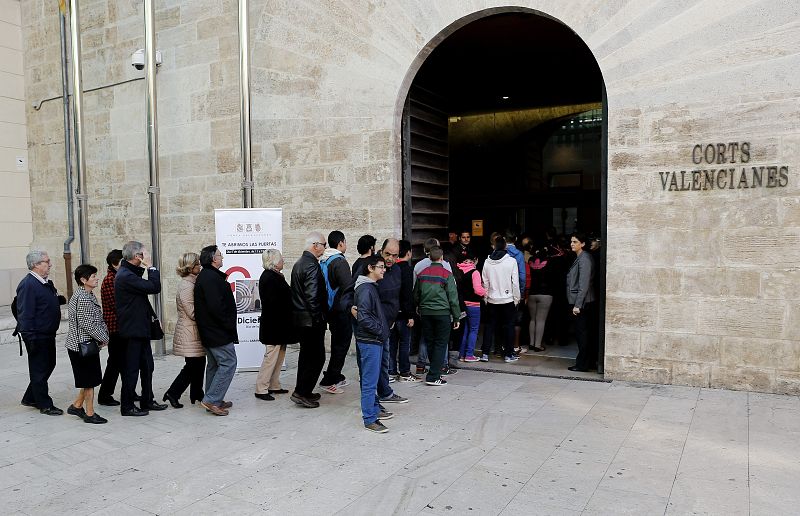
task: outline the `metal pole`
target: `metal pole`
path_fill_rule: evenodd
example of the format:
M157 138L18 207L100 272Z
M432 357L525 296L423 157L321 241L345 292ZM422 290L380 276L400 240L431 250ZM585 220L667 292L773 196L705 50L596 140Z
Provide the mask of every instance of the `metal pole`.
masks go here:
M153 265L161 271L161 256L159 210L160 197L158 159L157 117L156 74L156 58L154 16L154 0L144 0L145 34L145 70L146 92L146 124L148 157L150 184L148 190L150 203L152 252ZM163 322L163 293L155 294L154 310L159 318ZM162 355L166 353L165 341L161 338L157 345L157 353Z
M80 31L78 0L70 0L70 29L72 56L73 96L73 117L75 136L75 152L78 177L77 193L80 235L81 263L90 263L88 213L88 195L86 191L86 169L84 151L83 122L83 112Z
M250 60L249 37L249 0L239 0L238 6L239 12L239 60L240 82L240 127L241 157L243 177L242 186L243 208L253 208L253 183L251 149L250 85Z
M73 289L71 263L71 244L75 240L74 219L73 182L71 156L71 138L69 108L69 83L66 34L66 19L64 13L59 12L60 24L61 68L64 129L65 136L64 141L65 154L66 182L67 217L68 237L64 242L63 257L65 261L65 271L68 297L72 297Z

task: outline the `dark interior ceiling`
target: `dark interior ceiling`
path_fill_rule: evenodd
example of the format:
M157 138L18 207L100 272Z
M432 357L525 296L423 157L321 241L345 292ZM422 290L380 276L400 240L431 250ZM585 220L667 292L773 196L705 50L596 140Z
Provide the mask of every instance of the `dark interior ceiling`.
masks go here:
M511 13L490 16L471 23L460 29L443 41L428 57L415 78L415 83L445 97L449 116L525 109L547 106L597 102L602 101L602 77L594 57L580 38L566 26L546 17L522 13Z

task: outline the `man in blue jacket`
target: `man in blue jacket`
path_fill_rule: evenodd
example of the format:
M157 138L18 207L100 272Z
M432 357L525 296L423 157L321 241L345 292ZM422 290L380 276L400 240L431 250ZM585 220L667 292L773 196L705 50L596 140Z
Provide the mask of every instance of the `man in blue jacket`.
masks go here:
M63 411L53 405L53 401L48 392L48 380L56 365L55 337L60 323L61 316L60 307L61 301L54 285L48 278L52 263L47 252L39 250L31 250L26 257L26 263L30 272L20 282L16 290L18 327L26 346L30 381L21 401L22 405L37 408L45 415L62 415Z
M520 347L519 342L522 322L527 310L526 304L527 294L525 290L527 265L522 250L517 248L516 244L518 237L517 231L513 229L507 229L505 233L505 238L507 243L506 250L509 256L515 259L518 267L519 285L521 300L516 307L516 312L514 322L515 331L514 336L514 344L513 346L515 355L519 354Z
M125 351L122 370L121 411L122 416L147 416L150 410L160 411L166 409L167 405L156 403L152 390L152 379L154 368L151 344L151 324L154 312L147 295L157 294L161 291L160 272L150 264L150 255L142 243L135 241L128 241L122 248L123 257L114 282L114 291L120 338L125 339ZM134 405L135 389L138 378L141 382L141 399L139 409ZM147 279L143 276L147 269Z
M392 414L381 409L378 393L378 380L381 373L384 351L384 345L389 336L389 329L378 290L379 281L383 280L386 268L383 258L379 255L373 255L365 258L363 271L367 274L358 276L355 286L354 302L357 309L354 327L361 381L361 407L363 421L366 429L378 433L385 433L389 430L382 424L381 419L391 419Z

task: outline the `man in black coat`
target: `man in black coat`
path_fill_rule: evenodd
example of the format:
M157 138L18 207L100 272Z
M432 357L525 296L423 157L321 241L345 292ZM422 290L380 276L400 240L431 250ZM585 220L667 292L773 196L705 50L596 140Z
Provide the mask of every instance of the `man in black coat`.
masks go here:
M300 332L300 350L298 358L298 368L296 386L291 398L296 404L309 408L315 408L319 406L318 400L320 396L313 391L325 362L324 338L328 308L327 301L327 291L323 274L318 260L322 255L326 246L324 236L318 232L311 232L305 240L305 250L299 260L294 264L291 275L292 302L293 308L293 322Z
M119 335L125 342L125 351L122 370L121 411L122 416L146 416L149 410L164 410L168 405L156 403L152 391L152 378L154 367L151 344L151 324L154 312L147 295L157 294L161 291L160 272L150 264L150 255L142 243L130 240L122 248L123 258L114 281L114 289ZM141 382L141 394L140 409L134 406L135 386L139 378ZM143 276L146 268L148 274L146 280Z
M206 384L205 394L201 404L207 411L219 416L226 416L233 403L223 400L236 372L237 360L235 345L238 341L236 302L226 274L220 270L223 263L223 255L215 244L202 248L200 255L200 262L202 269L197 278L194 291L195 305L195 317L201 342L206 350L207 359Z
M59 296L52 282L48 278L52 263L47 252L32 249L26 256L26 262L30 272L20 282L16 290L18 330L24 341L27 352L30 381L21 401L22 405L37 408L45 415L62 415L63 411L53 405L53 401L48 392L48 380L56 365L56 356L55 339L61 318L60 303L64 296Z

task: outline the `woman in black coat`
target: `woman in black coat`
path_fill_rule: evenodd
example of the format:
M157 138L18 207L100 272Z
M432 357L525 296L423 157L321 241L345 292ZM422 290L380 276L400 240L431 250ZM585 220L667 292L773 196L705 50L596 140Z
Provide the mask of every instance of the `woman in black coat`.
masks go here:
M278 249L266 249L262 255L262 261L264 269L259 281L259 293L262 309L260 321L259 340L266 345L266 351L257 377L255 397L264 400L274 400L273 394L283 394L289 392L281 387L279 377L286 350L286 344L299 342L292 321L292 312L291 289L282 272L284 261Z

